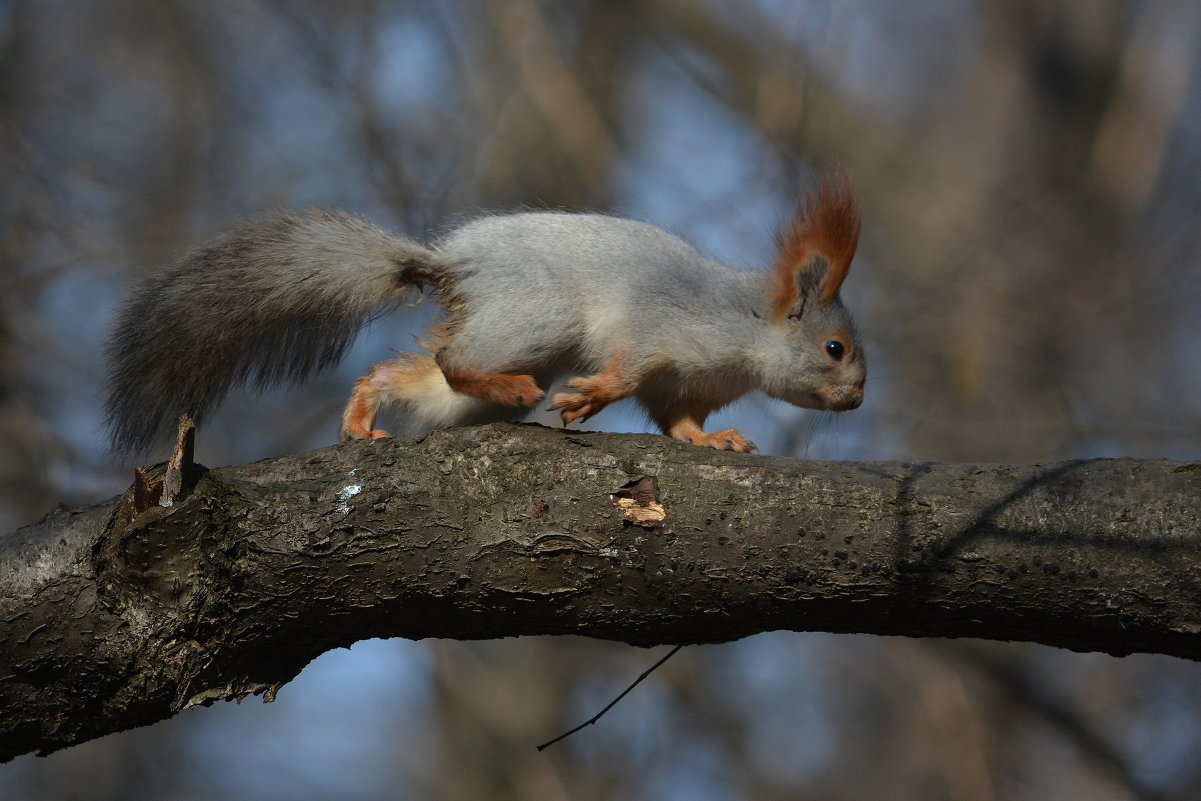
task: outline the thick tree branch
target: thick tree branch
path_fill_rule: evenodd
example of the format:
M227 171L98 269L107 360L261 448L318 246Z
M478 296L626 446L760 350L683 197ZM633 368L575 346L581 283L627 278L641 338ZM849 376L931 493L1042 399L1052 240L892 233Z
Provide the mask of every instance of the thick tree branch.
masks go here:
M578 634L641 644L723 641L774 629L1028 640L1068 648L1122 654L1144 651L1201 659L1201 465L1128 459L1023 466L811 462L714 452L658 437L575 433L532 426L497 425L355 444L209 472L186 499L133 517L128 498L78 510L61 510L0 540L0 758L56 748L169 717L183 708L260 692L270 697L314 656L369 636L488 638L529 634ZM640 525L610 495L643 475L657 478L665 521L651 509ZM646 499L651 482L622 494Z

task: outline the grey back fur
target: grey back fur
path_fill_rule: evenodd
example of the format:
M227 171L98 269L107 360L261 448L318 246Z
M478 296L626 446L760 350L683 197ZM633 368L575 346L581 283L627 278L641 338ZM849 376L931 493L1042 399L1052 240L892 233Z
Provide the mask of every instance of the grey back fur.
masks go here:
M468 311L450 346L472 355L472 367L497 372L529 372L552 361L564 361L566 368L590 373L602 369L606 356L623 352L631 367L670 352L674 360L714 369L729 363L756 326L752 310L766 299L762 273L739 272L708 259L684 241L656 227L636 221L591 214L536 212L482 218L451 232L436 247Z

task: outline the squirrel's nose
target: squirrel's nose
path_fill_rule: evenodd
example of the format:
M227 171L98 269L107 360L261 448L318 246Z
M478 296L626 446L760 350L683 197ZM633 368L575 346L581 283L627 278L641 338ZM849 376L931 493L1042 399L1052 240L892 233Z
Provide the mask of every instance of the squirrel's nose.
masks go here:
M844 411L856 409L860 406L864 398L864 389L862 381L854 385L840 387L830 392L823 398L827 404L827 408L832 411Z
M853 409L859 407L863 401L865 393L864 391L865 379L861 378L854 388L851 399L851 404L849 408Z

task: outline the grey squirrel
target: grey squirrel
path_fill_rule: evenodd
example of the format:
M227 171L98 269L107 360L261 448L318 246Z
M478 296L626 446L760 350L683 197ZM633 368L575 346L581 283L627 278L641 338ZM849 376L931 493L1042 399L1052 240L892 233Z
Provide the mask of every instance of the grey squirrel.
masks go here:
M567 423L588 418L616 400L634 396L661 431L677 440L746 453L756 446L734 429L706 434L701 427L709 414L754 389L798 406L839 411L857 408L862 401L866 364L862 346L838 294L857 247L861 221L848 180L838 175L820 182L777 236L776 255L769 271L738 271L706 258L682 240L646 223L593 214L530 212L482 217L457 228L429 247L389 233L360 218L336 211L285 213L244 225L139 282L124 305L108 341L109 374L107 416L115 453L141 452L173 430L180 413L200 421L233 386L247 381L260 387L302 379L340 359L358 332L374 315L430 286L446 315L426 332L422 353L402 353L357 380L342 418L341 439L387 437L373 425L380 407L395 404L422 426L434 427L513 419L544 400L545 390L561 374L577 374L549 403Z

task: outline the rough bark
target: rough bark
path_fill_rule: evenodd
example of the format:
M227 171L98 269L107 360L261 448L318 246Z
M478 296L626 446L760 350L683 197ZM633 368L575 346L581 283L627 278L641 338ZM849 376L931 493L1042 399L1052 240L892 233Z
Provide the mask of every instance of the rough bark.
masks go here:
M208 472L186 499L130 517L131 494L86 509L60 510L0 540L0 759L57 748L169 717L181 709L254 693L271 696L319 653L369 637L491 638L531 634L577 634L641 644L719 642L773 629L1024 640L1118 655L1141 651L1201 659L1201 464L1123 459L1020 466L813 462L716 452L654 436L575 433L532 426L497 425L338 447ZM647 476L656 478L665 520L645 505L652 481L623 492L644 518L640 524L611 497L620 487Z

